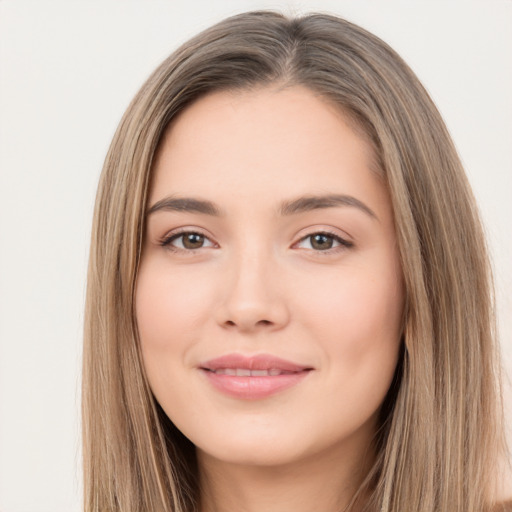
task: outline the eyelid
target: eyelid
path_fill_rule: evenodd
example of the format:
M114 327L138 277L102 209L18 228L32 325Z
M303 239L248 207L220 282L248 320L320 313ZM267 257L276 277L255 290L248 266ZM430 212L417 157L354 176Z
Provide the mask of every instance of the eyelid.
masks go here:
M201 249L206 249L214 247L218 247L218 244L213 240L211 236L206 233L203 229L196 227L186 227L178 228L167 233L162 237L158 241L159 245L169 250L176 252L191 253L196 252ZM208 246L195 249L189 249L172 246L172 242L185 234L197 234L202 236L212 244Z
M336 246L328 249L320 250L316 250L312 248L304 249L311 251L315 253L324 254L328 254L349 249L353 247L354 243L338 233L328 228L323 228L319 227L316 229L312 229L306 234L300 237L299 240L292 245L292 248L296 248L301 249L297 245L315 235L324 235L332 238L339 244Z

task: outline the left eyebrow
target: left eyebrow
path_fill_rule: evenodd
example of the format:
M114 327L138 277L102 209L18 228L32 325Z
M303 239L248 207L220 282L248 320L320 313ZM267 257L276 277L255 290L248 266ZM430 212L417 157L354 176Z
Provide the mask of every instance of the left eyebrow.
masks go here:
M148 216L157 211L175 211L199 213L214 216L220 216L221 214L219 208L213 203L209 201L185 197L167 197L158 201L149 208L147 212Z
M372 218L378 220L377 215L364 203L353 196L345 195L335 195L309 196L301 197L294 200L283 202L279 210L281 215L286 216L318 209L330 208L342 206L354 207L360 210Z

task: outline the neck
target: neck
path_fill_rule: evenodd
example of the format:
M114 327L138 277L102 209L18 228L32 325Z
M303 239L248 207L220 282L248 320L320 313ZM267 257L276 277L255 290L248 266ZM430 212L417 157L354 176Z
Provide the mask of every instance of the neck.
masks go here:
M201 488L201 512L231 512L235 510L239 512L312 512L340 512L347 509L369 468L368 461L362 463L361 458L340 458L338 450L330 450L328 454L317 454L309 459L278 466L259 466L229 463L215 459L204 453L198 453ZM354 507L350 512L356 512L360 508Z

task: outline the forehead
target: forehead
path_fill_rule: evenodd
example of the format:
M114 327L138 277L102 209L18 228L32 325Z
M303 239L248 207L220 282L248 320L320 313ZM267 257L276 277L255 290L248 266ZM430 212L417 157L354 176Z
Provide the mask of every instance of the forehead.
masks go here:
M167 129L161 142L154 165L151 195L152 202L164 195L175 194L216 196L221 200L265 198L287 195L294 196L306 193L331 193L335 187L339 193L352 193L383 187L373 171L375 158L373 150L366 137L354 128L354 121L339 108L304 87L295 86L287 88L269 88L247 91L216 92L199 99L182 112Z

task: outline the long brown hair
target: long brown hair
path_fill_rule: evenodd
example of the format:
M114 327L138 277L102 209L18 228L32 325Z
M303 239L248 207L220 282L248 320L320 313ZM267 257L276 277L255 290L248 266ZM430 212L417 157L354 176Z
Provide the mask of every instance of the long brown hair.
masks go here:
M196 511L199 503L194 447L172 424L153 397L144 373L134 312L134 297L152 164L161 136L174 117L196 99L213 91L254 88L272 84L303 85L340 107L368 135L377 156L379 170L388 187L393 207L406 292L402 357L382 411L382 419L376 442L379 456L355 499L365 496L365 510L388 512L465 512L486 510L490 504L493 473L499 452L504 449L499 382L498 351L495 336L491 280L484 237L475 202L454 146L436 107L412 71L392 49L374 35L340 18L316 13L293 19L274 12L252 12L231 17L199 34L164 61L142 87L126 111L108 152L99 186L95 210L88 278L83 369L83 445L85 511Z

